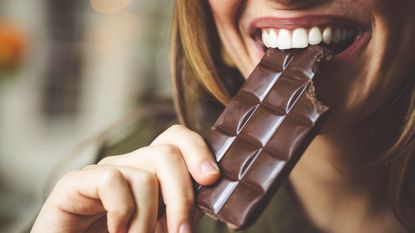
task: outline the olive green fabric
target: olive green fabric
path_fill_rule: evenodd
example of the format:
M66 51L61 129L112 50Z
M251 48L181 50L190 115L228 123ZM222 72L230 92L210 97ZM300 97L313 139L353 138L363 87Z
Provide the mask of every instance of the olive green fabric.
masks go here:
M153 103L149 106L144 106L135 114L125 120L128 123L117 125L112 134L104 142L97 157L97 161L98 161L107 156L124 154L135 150L142 147L147 146L161 133L174 124L178 123L173 105L171 102L165 102L163 103Z
M155 137L166 129L171 125L177 122L172 106L165 105L160 108L147 108L146 115L141 114L124 126L119 126L118 133L115 134L104 143L97 158L97 161L106 156L126 153L149 144ZM280 189L254 225L247 229L239 232L244 233L316 233L319 232L311 226L302 212L295 199L289 184L285 183ZM196 228L196 233L226 233L231 232L226 225L207 216L204 216Z

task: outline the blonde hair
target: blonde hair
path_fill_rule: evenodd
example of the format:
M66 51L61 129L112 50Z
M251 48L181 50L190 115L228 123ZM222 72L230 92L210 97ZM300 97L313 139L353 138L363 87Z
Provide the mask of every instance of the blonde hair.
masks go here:
M213 122L215 118L230 99L229 89L235 88L239 84L232 83L225 86L226 77L230 75L238 76L238 74L226 72L226 66L220 56L221 45L214 24L209 8L208 1L175 0L172 40L172 60L171 67L175 89L175 102L180 121L190 128L203 134ZM399 129L398 136L393 144L387 152L385 157L389 166L389 187L391 203L398 218L408 229L415 229L415 85L407 96L409 100L406 106L407 113L402 123L394 123Z
M412 92L410 95L410 99L407 113L404 120L404 123L400 130L400 134L395 143L387 152L385 158L390 164L389 189L392 205L396 214L403 223L411 230L415 230L415 85L413 85Z
M224 105L231 99L223 84L218 78L217 60L214 53L218 53L218 46L211 42L214 41L218 42L214 25L206 10L208 6L207 1L200 3L196 1L177 0L175 5L172 34L171 53L172 59L171 68L175 93L175 102L180 121L190 127L198 129L196 119L199 111L203 111L203 109L196 110L198 103L211 96Z

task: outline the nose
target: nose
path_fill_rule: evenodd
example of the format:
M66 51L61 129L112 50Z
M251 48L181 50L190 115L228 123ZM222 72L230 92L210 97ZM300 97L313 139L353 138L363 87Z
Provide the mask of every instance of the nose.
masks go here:
M321 4L324 2L328 1L330 0L267 0L268 2L272 2L272 4L275 4L276 8L285 9L294 9L310 7Z

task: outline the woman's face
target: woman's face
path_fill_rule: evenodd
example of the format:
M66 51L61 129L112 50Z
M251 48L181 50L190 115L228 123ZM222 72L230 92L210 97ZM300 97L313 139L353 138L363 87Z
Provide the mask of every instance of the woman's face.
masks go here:
M335 114L332 119L333 125L345 127L367 116L371 113L388 99L396 95L405 82L409 84L408 74L414 71L415 35L413 10L415 6L415 0L257 0L209 0L210 5L222 44L239 69L246 78L258 63L267 47L277 47L281 49L286 49L295 46L301 48L314 43L320 43L335 51L336 57L322 68L320 77L316 82L317 94L324 103L330 106Z

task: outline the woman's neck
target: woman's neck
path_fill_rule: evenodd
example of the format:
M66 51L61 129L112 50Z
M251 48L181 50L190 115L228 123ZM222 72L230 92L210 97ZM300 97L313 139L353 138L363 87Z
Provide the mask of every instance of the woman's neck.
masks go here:
M331 133L317 136L310 145L290 175L290 180L299 201L312 222L324 232L336 233L349 232L400 232L401 227L392 213L387 200L387 168L376 168L370 167L375 158L379 156L379 152L369 147L366 139L371 131L369 127L356 127L356 130L349 129L339 133ZM370 142L370 146L376 143L386 143L379 141Z

